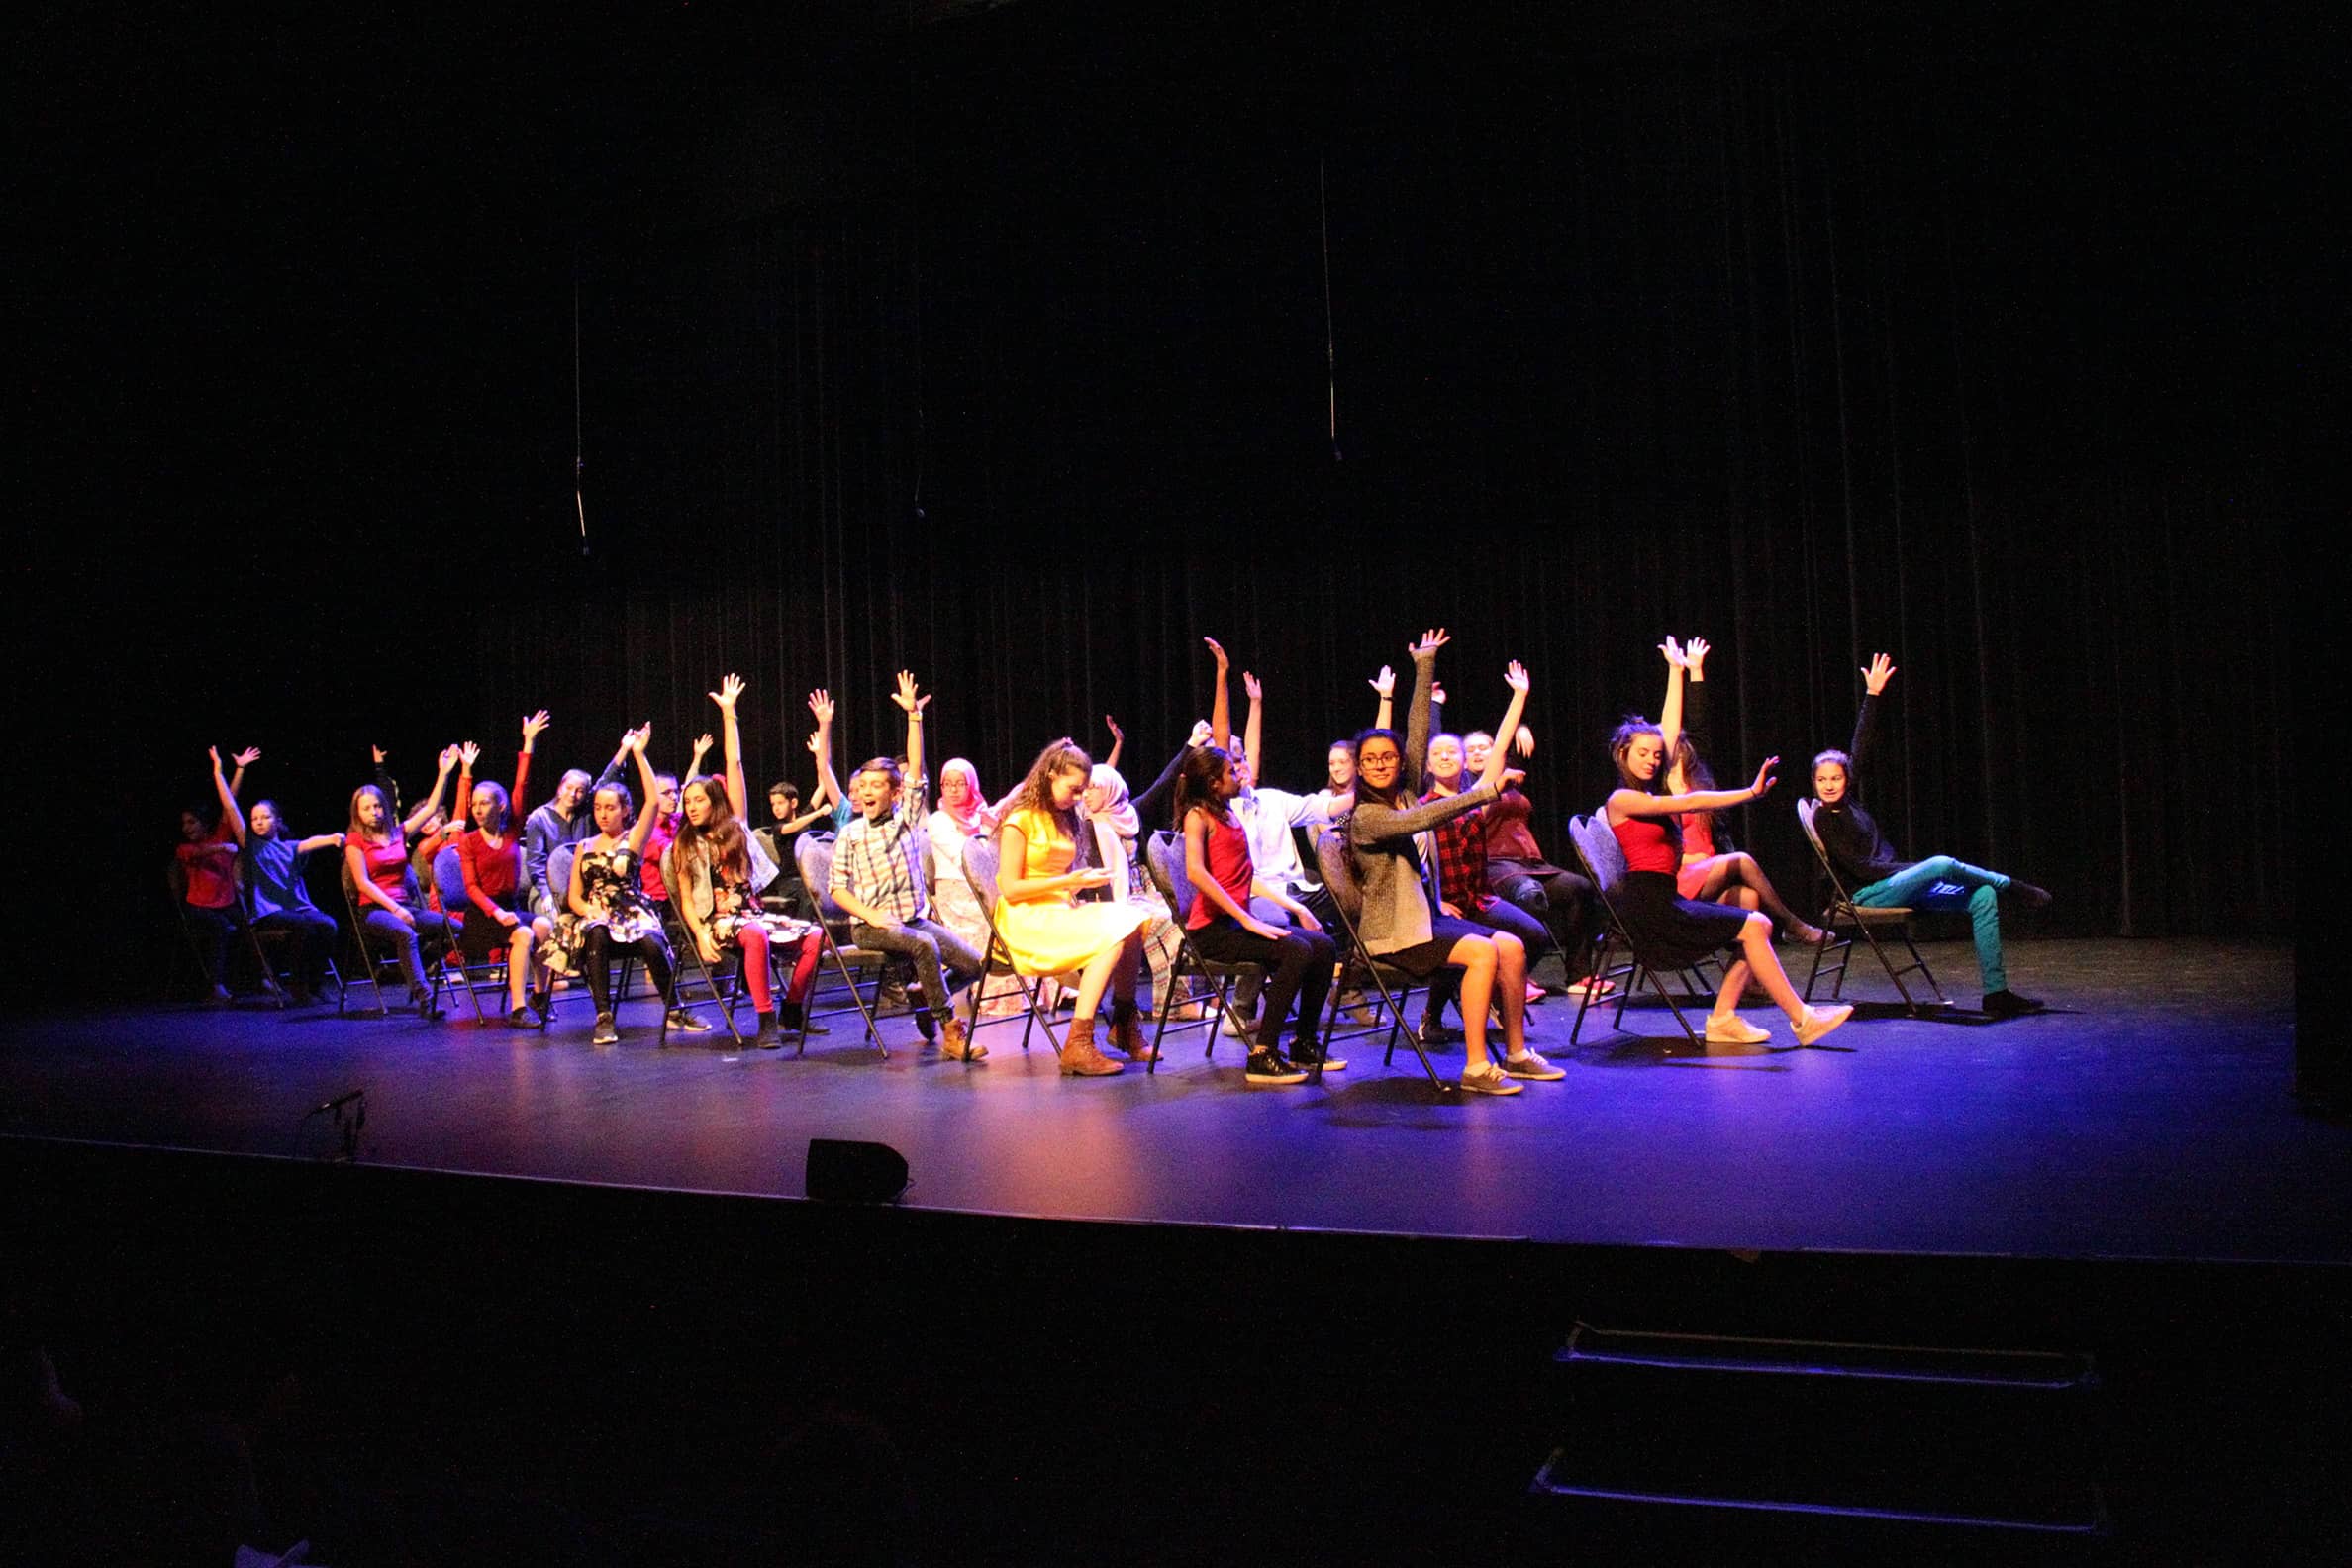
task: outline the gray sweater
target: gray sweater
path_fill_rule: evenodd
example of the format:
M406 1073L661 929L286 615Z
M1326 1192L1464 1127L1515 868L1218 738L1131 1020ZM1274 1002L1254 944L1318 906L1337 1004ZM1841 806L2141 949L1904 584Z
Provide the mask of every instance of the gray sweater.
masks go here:
M1449 819L1498 798L1499 786L1483 782L1458 794L1399 810L1360 795L1347 825L1354 869L1362 889L1363 907L1357 929L1366 950L1378 956L1428 942L1432 935L1431 913L1413 837ZM1418 779L1423 766L1429 736L1432 654L1418 656L1401 779Z

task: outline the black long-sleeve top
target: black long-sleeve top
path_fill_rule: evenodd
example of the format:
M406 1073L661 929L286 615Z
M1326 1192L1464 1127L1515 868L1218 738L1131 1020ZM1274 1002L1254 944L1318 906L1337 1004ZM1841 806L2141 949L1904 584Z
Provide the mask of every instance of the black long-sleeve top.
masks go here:
M1875 700L1866 692L1861 700L1849 752L1851 759L1845 796L1837 805L1821 804L1815 814L1815 828L1833 864L1850 891L1885 879L1916 862L1903 861L1859 799L1864 764L1874 730Z

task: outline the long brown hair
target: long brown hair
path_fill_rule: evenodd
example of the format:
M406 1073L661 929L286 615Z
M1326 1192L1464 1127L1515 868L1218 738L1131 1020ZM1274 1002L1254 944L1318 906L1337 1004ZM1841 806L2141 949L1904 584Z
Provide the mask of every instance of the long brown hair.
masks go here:
M383 791L377 784L367 783L355 789L350 798L345 837L363 837L367 831L358 816L361 799L372 795L383 807L382 831L385 834L387 843L403 843L405 831L394 815L393 807Z
M1077 810L1057 811L1052 802L1051 781L1064 772L1077 771L1091 780L1093 765L1090 755L1066 735L1048 744L1035 759L1014 801L1012 811L1033 809L1058 820L1077 847L1073 867L1087 863L1090 834L1079 833L1080 821Z
M710 810L710 823L698 828L684 811L674 839L674 850L681 865L698 853L706 855L723 880L738 883L749 881L749 861L745 834L723 785L710 777L700 777L689 781L683 788L703 787Z

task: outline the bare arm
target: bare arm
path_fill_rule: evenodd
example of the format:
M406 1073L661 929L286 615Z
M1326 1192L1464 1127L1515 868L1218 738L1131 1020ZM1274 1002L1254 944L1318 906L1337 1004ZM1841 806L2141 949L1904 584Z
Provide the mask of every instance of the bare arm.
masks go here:
M649 724L640 727L632 748L637 758L642 801L638 817L629 833L627 846L632 853L640 856L659 809L657 795L658 781L646 752L650 728Z
M897 688L892 694L892 701L903 709L907 717L907 761L906 790L917 792L912 798L920 801L921 782L924 777L924 711L931 699L930 695L920 695L912 671L902 670L897 675Z
M816 761L821 796L829 808L837 808L843 798L832 761L832 726L835 711L833 702L826 690L820 689L809 694L808 703L817 724L817 731L810 745Z
M1231 744L1228 684L1229 660L1225 650L1214 638L1204 637L1204 641L1214 656L1216 667L1210 725L1212 744L1229 750Z
M1523 667L1516 660L1507 667L1506 679L1513 693L1505 715L1495 734L1499 736L1515 735L1523 714L1530 685L1529 677ZM1480 777L1485 785L1498 788L1508 773L1523 778L1523 773L1508 767L1509 757L1507 747L1499 740L1489 747L1487 760Z
M395 900L390 897L368 876L363 846L357 839L346 840L344 852L346 871L360 905L374 904L387 910L413 926L413 917Z
M339 833L326 833L309 836L299 841L296 847L298 854L307 854L330 846L342 847L345 835Z
M1670 636L1659 647L1668 665L1667 685L1660 712L1659 727L1662 735L1664 756L1671 762L1682 729L1685 669L1683 651L1679 642Z
M213 782L224 813L223 821L231 830L237 844L242 847L246 843L246 829L232 785L224 776L221 757L217 746L209 750Z
M731 673L723 679L720 691L709 694L721 710L726 793L731 809L738 821L747 820L747 792L741 761L739 728L736 704L745 685L737 675Z
M1244 729L1243 748L1248 764L1253 785L1261 780L1261 736L1262 685L1250 672L1244 671L1242 678L1248 706Z
M404 833L414 834L434 813L441 808L448 783L450 772L460 754L460 747L452 745L444 749L440 758L435 785L428 798L416 808L401 825Z
M1027 839L1022 830L1010 821L999 829L1000 865L999 894L1009 902L1053 895L1089 887L1109 885L1110 873L1102 868L1078 869L1056 875L1033 877L1005 875L1003 868L1026 866Z
M235 766L230 781L230 793L241 798L246 769L260 758L260 750L256 747L249 747L233 754L231 759Z
M1114 743L1105 761L1105 765L1116 770L1124 747L1124 732L1118 724L1115 717L1107 714L1105 718L1106 726L1114 736Z
M1738 790L1717 790L1687 792L1679 795L1655 795L1622 787L1613 792L1606 803L1611 822L1629 817L1663 817L1698 811L1720 811L1743 805L1768 793L1777 782L1773 772L1780 759L1776 756L1766 758L1750 787Z

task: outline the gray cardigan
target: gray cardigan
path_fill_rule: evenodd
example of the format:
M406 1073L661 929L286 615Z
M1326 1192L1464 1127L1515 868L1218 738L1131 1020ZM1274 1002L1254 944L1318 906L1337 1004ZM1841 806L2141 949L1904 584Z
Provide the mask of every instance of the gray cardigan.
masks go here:
M1366 950L1376 956L1399 951L1432 939L1431 914L1413 837L1498 797L1499 786L1483 782L1461 793L1400 811L1360 795L1347 825L1355 874L1362 889L1363 907L1357 929ZM1417 656L1405 753L1401 760L1400 779L1418 779L1423 766L1430 727L1431 654Z

